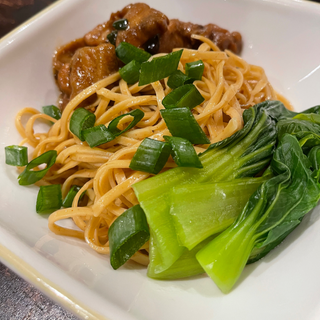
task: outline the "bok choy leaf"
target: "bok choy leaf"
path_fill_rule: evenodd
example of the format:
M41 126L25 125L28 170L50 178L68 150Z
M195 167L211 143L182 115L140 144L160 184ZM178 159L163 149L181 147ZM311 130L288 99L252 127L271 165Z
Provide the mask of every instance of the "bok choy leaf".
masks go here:
M247 262L252 262L262 257L283 240L300 222L304 215L316 206L320 197L320 187L312 176L311 163L304 153L296 137L285 133L281 139L271 162L271 169L275 176L262 184L251 197L243 211L236 221L227 229L197 253L196 257L200 264L221 290L225 293L229 292L235 284Z
M266 101L246 110L243 115L244 121L244 128L229 138L210 146L200 157L203 168L175 168L134 185L133 188L146 215L150 230L152 244L149 253L150 262L147 274L152 275L164 272L184 253L185 247L181 246L178 240L170 211L170 192L174 186L195 183L227 181L243 177L253 177L270 163L277 139L276 122L275 117L286 110L282 103L278 101ZM295 114L288 113L291 117Z

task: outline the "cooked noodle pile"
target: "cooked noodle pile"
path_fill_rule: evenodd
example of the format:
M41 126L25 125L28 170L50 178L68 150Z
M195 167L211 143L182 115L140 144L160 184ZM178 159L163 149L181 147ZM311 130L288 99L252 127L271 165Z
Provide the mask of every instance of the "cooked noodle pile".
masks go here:
M146 137L163 141L163 136L170 134L159 112L163 109L162 100L171 90L167 85L167 79L139 87L137 83L129 87L119 74L115 73L84 90L69 102L58 121L32 108L26 108L20 111L16 118L16 127L23 138L21 145L28 144L34 147L33 158L53 149L57 151L58 155L55 166L51 167L47 174L37 185L62 184L62 197L66 196L72 185L83 186L74 199L72 208L62 209L51 214L49 218L49 228L53 233L84 239L91 248L102 254L109 254L108 229L115 219L131 206L139 204L131 187L134 183L148 178L151 174L130 170L129 164L141 141ZM229 51L221 52L216 45L204 37L196 35L192 37L203 42L197 50L184 49L178 68L183 72L185 63L200 60L204 61L205 69L201 81L194 81L195 85L205 99L203 103L192 110L196 119L212 143L228 137L243 127L242 113L245 109L265 100L281 99L274 91L261 67L250 65L242 59ZM96 115L96 125L103 124L107 125L113 119L134 109L141 109L145 114L144 118L132 129L108 143L91 149L86 142L82 142L69 131L69 123L72 113L81 103L94 94L98 97L94 103L86 108ZM47 133L34 133L34 125L38 118L55 122ZM144 265L148 265L148 243L131 258ZM71 218L79 229L68 229L56 224L56 221ZM88 201L84 207L78 206L79 197L85 190ZM206 149L207 145L194 146L198 154ZM164 171L176 165L175 164L172 159L167 162ZM119 125L125 127L131 116L123 118ZM27 124L23 127L22 118L27 113L29 117Z

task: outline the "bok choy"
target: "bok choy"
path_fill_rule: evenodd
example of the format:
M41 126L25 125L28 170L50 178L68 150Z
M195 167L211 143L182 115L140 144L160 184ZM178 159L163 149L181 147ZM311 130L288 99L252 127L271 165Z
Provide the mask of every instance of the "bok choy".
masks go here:
M270 114L270 110L285 109L281 102L275 101L267 101L249 109L244 112L244 127L228 139L210 146L200 157L203 168L175 168L136 184L133 187L141 206L145 212L149 226L152 244L149 253L150 263L148 269L148 274L158 274L168 269L183 254L185 247L180 245L170 211L170 194L173 187L193 183L228 181L238 178L253 177L269 164L277 139L276 122Z

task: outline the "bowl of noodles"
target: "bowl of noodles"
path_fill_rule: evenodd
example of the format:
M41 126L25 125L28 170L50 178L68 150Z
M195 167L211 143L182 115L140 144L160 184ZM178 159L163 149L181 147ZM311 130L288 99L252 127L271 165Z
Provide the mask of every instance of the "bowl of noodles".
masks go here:
M17 183L17 176L24 168L17 169L2 165L0 228L0 256L2 261L54 299L81 317L93 319L191 319L198 317L205 319L233 319L240 315L246 319L254 319L258 311L261 319L310 319L317 314L319 288L316 272L320 262L316 249L320 239L317 234L318 208L309 214L283 244L261 261L246 267L235 290L224 296L205 275L198 275L185 280L161 281L148 278L146 268L149 262L149 241L144 244L123 267L114 272L109 263L110 248L108 233L113 222L127 210L139 204L132 185L148 179L155 174L134 169L130 164L140 145L146 138L162 142L172 133L162 114L164 99L174 90L168 83L170 74L145 84L125 80L118 68L124 68L124 61L119 62L114 49L119 43L112 44L108 36L112 33L111 24L127 17L130 27L126 30L119 29L116 40L128 42L146 51L144 36L150 32L147 38L158 39L147 48L159 47L148 61L162 58L183 48L176 69L185 75L189 64L201 60L204 68L202 76L191 83L204 99L192 109L192 115L208 142L193 143L196 153L201 154L211 145L230 137L244 127L243 112L256 104L268 100L280 100L289 110L302 111L319 103L315 84L320 81L319 64L315 40L319 27L320 7L316 4L283 0L278 2L248 1L241 3L234 1L157 3L153 1L127 7L128 2L76 1L71 0L59 2L2 40L0 44L1 94L0 98L3 115L1 121L2 145L28 145L29 161L53 150L57 153L54 165L47 164L46 175L36 181L36 186L25 187ZM73 112L82 108L95 116L94 126L104 126L111 130L112 121L121 117L115 130L121 133L93 148L78 134L70 130ZM39 187L61 184L61 195L64 200L74 185L79 187L71 204L48 215L36 214L36 205ZM41 107L53 104L60 105L61 118L56 119L42 112ZM126 129L132 118L123 116L135 110L143 111L143 118L132 127ZM166 172L178 165L170 157L159 171ZM138 16L148 28L137 38L133 37L142 28ZM108 59L107 67L101 65L98 59ZM168 24L168 32L162 30L164 22ZM294 21L303 21L303 26L297 26ZM211 23L230 31L222 31ZM3 149L1 156L5 162ZM300 299L309 296L307 301Z

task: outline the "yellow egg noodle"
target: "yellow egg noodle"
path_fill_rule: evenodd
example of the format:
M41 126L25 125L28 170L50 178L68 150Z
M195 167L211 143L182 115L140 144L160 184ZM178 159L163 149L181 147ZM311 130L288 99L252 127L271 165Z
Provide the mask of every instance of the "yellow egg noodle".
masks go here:
M171 135L159 111L163 109L162 100L171 90L167 85L167 79L143 86L136 84L129 86L117 72L87 88L70 101L64 110L59 121L32 108L24 108L16 116L16 127L23 139L20 145L28 144L34 148L33 159L50 150L56 150L58 154L55 165L51 167L46 175L37 185L61 184L63 199L74 184L82 186L73 201L72 207L59 210L49 216L49 229L56 234L84 239L92 249L102 254L109 254L108 229L114 220L131 206L139 204L131 187L134 183L148 178L150 174L129 169L130 162L140 143L146 137L162 141L164 135ZM288 102L274 91L266 76L263 68L249 64L241 58L229 51L222 52L213 42L203 36L193 35L193 38L203 41L198 50L184 49L178 68L184 73L185 63L202 60L205 67L201 82L195 80L194 84L205 99L203 103L192 110L197 121L212 143L225 139L243 127L242 113L246 109L264 100L281 100L290 108ZM138 108L144 112L144 118L133 128L110 142L92 149L69 131L69 122L73 111L85 100L94 94L98 97L95 102L86 108L94 113L96 117L95 125L103 124L107 126L113 118ZM54 123L47 133L35 133L34 126L37 119L48 120ZM143 265L148 265L148 242L131 259ZM55 223L61 220L72 218L78 230L65 228ZM80 195L85 191L88 198L86 206L82 207L78 206ZM133 117L129 116L121 120L118 126L122 130ZM163 170L175 167L175 163L170 158ZM204 151L208 145L196 145L195 150L199 153ZM29 116L27 123L23 127L22 118ZM156 54L153 58L164 54ZM106 89L112 85L112 89Z

